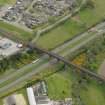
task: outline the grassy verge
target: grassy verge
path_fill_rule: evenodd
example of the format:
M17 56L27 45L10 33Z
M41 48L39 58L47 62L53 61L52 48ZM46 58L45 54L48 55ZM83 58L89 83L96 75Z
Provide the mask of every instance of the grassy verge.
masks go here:
M4 22L0 21L0 29L4 31L4 32L1 31L0 35L3 36L5 36L5 34L12 39L16 40L20 39L19 40L25 41L29 41L33 36L33 34L25 31L19 28Z
M29 105L28 100L26 89L27 88L24 88L20 89L18 92L17 90L17 94L22 94L24 97L27 105Z

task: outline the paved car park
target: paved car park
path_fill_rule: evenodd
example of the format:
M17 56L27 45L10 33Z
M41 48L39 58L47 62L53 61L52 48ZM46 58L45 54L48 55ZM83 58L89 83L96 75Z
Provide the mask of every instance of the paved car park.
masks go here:
M18 43L16 43L11 40L6 38L0 37L0 55L7 56L9 56L18 52L20 49L18 46Z

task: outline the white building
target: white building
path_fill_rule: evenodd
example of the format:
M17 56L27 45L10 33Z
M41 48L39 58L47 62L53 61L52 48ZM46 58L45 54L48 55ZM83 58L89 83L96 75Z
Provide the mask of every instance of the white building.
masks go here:
M36 105L36 102L33 90L30 86L28 89L27 87L27 94L29 102L30 105Z
M29 87L28 89L27 87L27 94L29 102L30 105L52 105L52 101L46 96L42 96L38 95L40 96L35 96L33 89L34 88Z

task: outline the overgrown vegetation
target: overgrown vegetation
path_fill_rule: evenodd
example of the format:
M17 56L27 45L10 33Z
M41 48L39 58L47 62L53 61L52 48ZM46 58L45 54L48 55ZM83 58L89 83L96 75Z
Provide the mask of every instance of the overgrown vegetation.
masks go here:
M79 55L78 53L77 55L74 59L73 61L74 63L79 65L82 66L83 66L89 69L94 71L95 72L99 71L98 70L98 69L104 60L105 58L105 48L104 50L105 46L105 35L103 35L97 38L89 44L85 46L82 48L81 47L81 51Z
M86 76L81 78L81 76L77 76L79 77L77 81L77 82L74 83L73 88L73 95L75 104L73 105L97 105L101 104L99 105L104 105L105 103L105 97L104 93L105 89L104 90L105 84L103 83L101 83L92 79L86 78Z
M21 53L18 53L7 58L6 58L2 56L2 60L0 60L0 72L3 72L3 74L5 70L14 69L18 69L24 66L25 65L30 63L37 58L38 58L38 55L35 51L31 50L27 50L29 51L25 51Z

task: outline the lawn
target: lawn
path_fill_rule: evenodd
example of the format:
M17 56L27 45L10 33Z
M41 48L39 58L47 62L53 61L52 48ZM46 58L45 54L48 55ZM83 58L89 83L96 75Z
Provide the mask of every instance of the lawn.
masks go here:
M81 90L81 97L85 105L105 105L105 96L104 91L105 93L105 87L104 89L105 85L104 86L101 84L96 83L95 81L91 81L91 82L87 84L87 89L86 90L82 89Z
M48 94L51 99L63 99L69 97L71 97L72 87L71 89L72 84L71 73L68 71L61 71L52 75L47 78L46 77L46 81L48 86Z
M45 34L38 39L40 40L37 40L37 44L45 48L50 49L51 49L63 43L67 40L71 38L77 34L80 33L85 30L89 27L99 22L105 18L105 13L101 11L105 11L104 4L105 4L105 0L93 0L94 2L94 7L95 5L94 9L87 8L81 11L75 16L74 15L75 20L70 19L65 22L65 23L54 29Z

